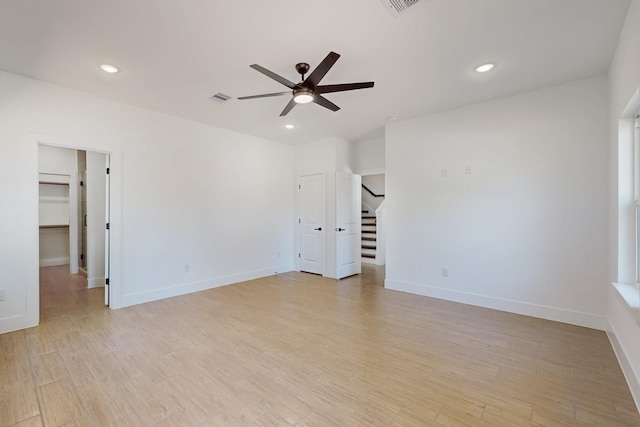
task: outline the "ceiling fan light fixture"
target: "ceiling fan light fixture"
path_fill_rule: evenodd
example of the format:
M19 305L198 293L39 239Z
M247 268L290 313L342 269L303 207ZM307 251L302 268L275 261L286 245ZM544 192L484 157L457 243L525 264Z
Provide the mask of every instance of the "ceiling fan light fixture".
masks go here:
M294 90L294 101L299 104L306 104L312 102L314 98L313 93L314 92L309 89L305 88L300 88L302 89L298 89Z

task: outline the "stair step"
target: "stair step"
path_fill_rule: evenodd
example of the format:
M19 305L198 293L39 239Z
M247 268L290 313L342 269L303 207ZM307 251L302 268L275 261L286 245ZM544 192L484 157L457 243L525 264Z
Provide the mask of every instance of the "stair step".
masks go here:
M371 249L375 250L376 249L376 245L368 244L362 244L361 247L363 249Z
M374 249L362 249L361 253L364 255L365 254L369 254L375 256L376 250Z
M361 256L364 258L368 258L375 259L375 254L367 254L363 253Z
M365 241L374 241L375 243L376 239L375 237L364 237L363 235L362 240Z

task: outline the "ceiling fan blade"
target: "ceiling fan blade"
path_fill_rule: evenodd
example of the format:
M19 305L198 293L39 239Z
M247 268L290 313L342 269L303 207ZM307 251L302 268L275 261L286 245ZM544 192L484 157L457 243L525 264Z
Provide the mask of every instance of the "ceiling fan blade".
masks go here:
M298 85L284 78L265 68L257 64L251 64L250 67L271 78L291 89L293 89Z
M325 58L313 71L304 81L304 86L311 88L315 88L323 77L324 77L340 56L340 55L334 52L330 52Z
M317 93L314 97L313 102L319 105L329 109L334 112L339 110L341 108L327 99L318 94Z
M249 96L239 97L236 99L242 100L247 99L251 99L269 97L279 96L286 95L291 95L291 91L285 91L287 92L282 92L265 94Z
M297 104L293 98L289 101L289 102L285 107L281 113L280 116L284 116L288 114L295 106Z
M336 92L354 90L359 89L370 88L374 86L374 82L362 82L360 83L338 84L317 86L315 93L319 94Z

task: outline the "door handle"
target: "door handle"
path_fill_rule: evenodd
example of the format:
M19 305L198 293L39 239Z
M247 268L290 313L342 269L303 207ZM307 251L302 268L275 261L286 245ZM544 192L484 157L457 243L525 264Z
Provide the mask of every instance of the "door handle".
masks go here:
M84 215L83 220L83 224L86 228L87 224L87 215Z
M341 228L336 228L335 231L339 232L344 231L347 229Z
M318 227L320 228L314 228L314 231L322 231L322 227Z

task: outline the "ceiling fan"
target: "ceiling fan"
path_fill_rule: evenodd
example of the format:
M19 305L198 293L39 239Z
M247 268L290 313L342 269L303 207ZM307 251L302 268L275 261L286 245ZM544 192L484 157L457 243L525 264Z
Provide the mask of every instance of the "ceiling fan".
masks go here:
M240 100L269 97L288 95L292 95L292 97L279 116L285 116L294 108L296 104L304 104L312 102L336 112L341 108L322 96L323 94L344 91L359 89L370 88L374 86L374 82L365 82L341 84L323 85L319 85L320 81L328 72L341 55L331 51L320 64L305 79L305 75L309 72L310 67L308 63L299 63L295 65L296 70L301 76L301 81L298 83L294 83L257 64L252 64L250 67L277 81L292 90L289 91L249 96L237 98Z

